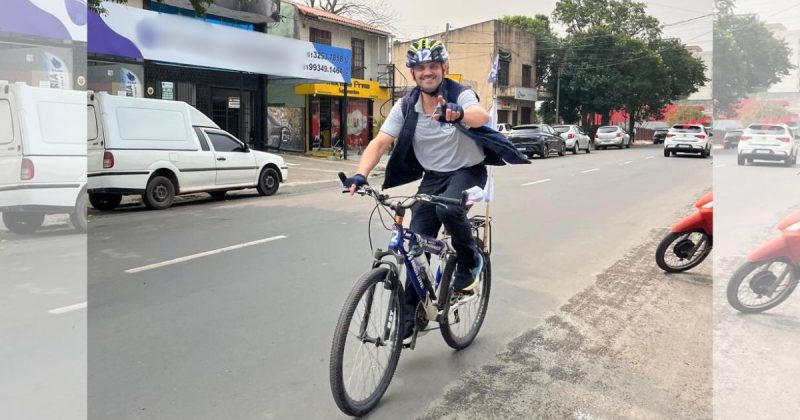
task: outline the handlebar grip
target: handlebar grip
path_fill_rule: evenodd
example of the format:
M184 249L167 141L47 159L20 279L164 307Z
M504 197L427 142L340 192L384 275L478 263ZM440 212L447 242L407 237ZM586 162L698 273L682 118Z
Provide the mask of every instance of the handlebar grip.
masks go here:
M464 207L465 203L463 196L461 200L444 197L435 197L432 201L438 202L443 204L452 205L463 207Z

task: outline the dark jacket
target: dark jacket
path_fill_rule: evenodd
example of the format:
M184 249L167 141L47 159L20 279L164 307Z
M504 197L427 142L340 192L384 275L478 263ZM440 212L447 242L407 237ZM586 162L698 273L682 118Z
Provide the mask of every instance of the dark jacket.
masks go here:
M413 140L419 114L413 110L421 92L418 86L403 98L402 109L405 119L394 150L387 165L384 182L382 188L386 189L412 182L422 178L423 170L413 150ZM531 163L503 134L484 126L466 129L460 124L455 124L456 128L477 142L483 148L485 156L484 164L497 166L507 164L527 164ZM458 95L467 87L449 79L445 78L440 90L448 103L457 103Z

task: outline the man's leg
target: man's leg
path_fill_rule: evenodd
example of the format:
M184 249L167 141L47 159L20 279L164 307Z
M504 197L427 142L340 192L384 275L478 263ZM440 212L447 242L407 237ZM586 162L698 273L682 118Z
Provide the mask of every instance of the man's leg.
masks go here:
M476 263L476 253L475 243L467 217L467 210L448 205L448 208L437 207L436 212L450 235L452 244L456 251L458 264L454 281L454 287L458 290L472 283L470 270L474 268ZM441 195L451 198L461 199L461 192L474 186L482 187L486 184L487 174L485 166L481 166L463 169L455 172L451 175L447 188Z
M441 227L441 222L438 217L434 206L427 203L417 203L412 208L412 217L409 229L415 233L435 237ZM409 334L415 322L416 309L420 300L418 295L411 281L407 281L404 294L403 323L406 333L404 334ZM447 177L442 177L426 173L418 189L418 193L431 194L440 194L447 184Z

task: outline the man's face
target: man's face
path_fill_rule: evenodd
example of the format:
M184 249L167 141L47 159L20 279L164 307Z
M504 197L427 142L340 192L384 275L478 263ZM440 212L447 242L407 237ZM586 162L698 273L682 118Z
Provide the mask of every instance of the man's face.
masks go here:
M429 62L412 67L411 70L412 76L416 82L421 88L424 91L431 93L438 87L447 71L447 65L439 62Z

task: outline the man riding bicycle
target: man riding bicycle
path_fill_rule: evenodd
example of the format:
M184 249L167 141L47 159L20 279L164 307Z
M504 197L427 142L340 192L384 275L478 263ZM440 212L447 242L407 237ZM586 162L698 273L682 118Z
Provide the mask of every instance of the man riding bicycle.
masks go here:
M368 183L366 177L397 138L397 143L387 165L383 186L384 190L423 178L417 192L459 199L463 191L475 186L484 186L487 179L486 165L530 163L503 135L484 126L491 119L473 90L444 77L449 71L448 54L442 41L425 38L412 43L407 52L406 64L417 86L393 107L378 134L368 145L364 151L356 174L344 181L351 194L359 187ZM451 242L457 254L457 265L453 286L457 293L469 295L478 283L484 262L472 236L465 209L453 206L445 207L417 203L413 206L410 230L418 234L435 237L443 223L451 237ZM404 294L403 324L406 338L412 334L419 297L409 281Z

